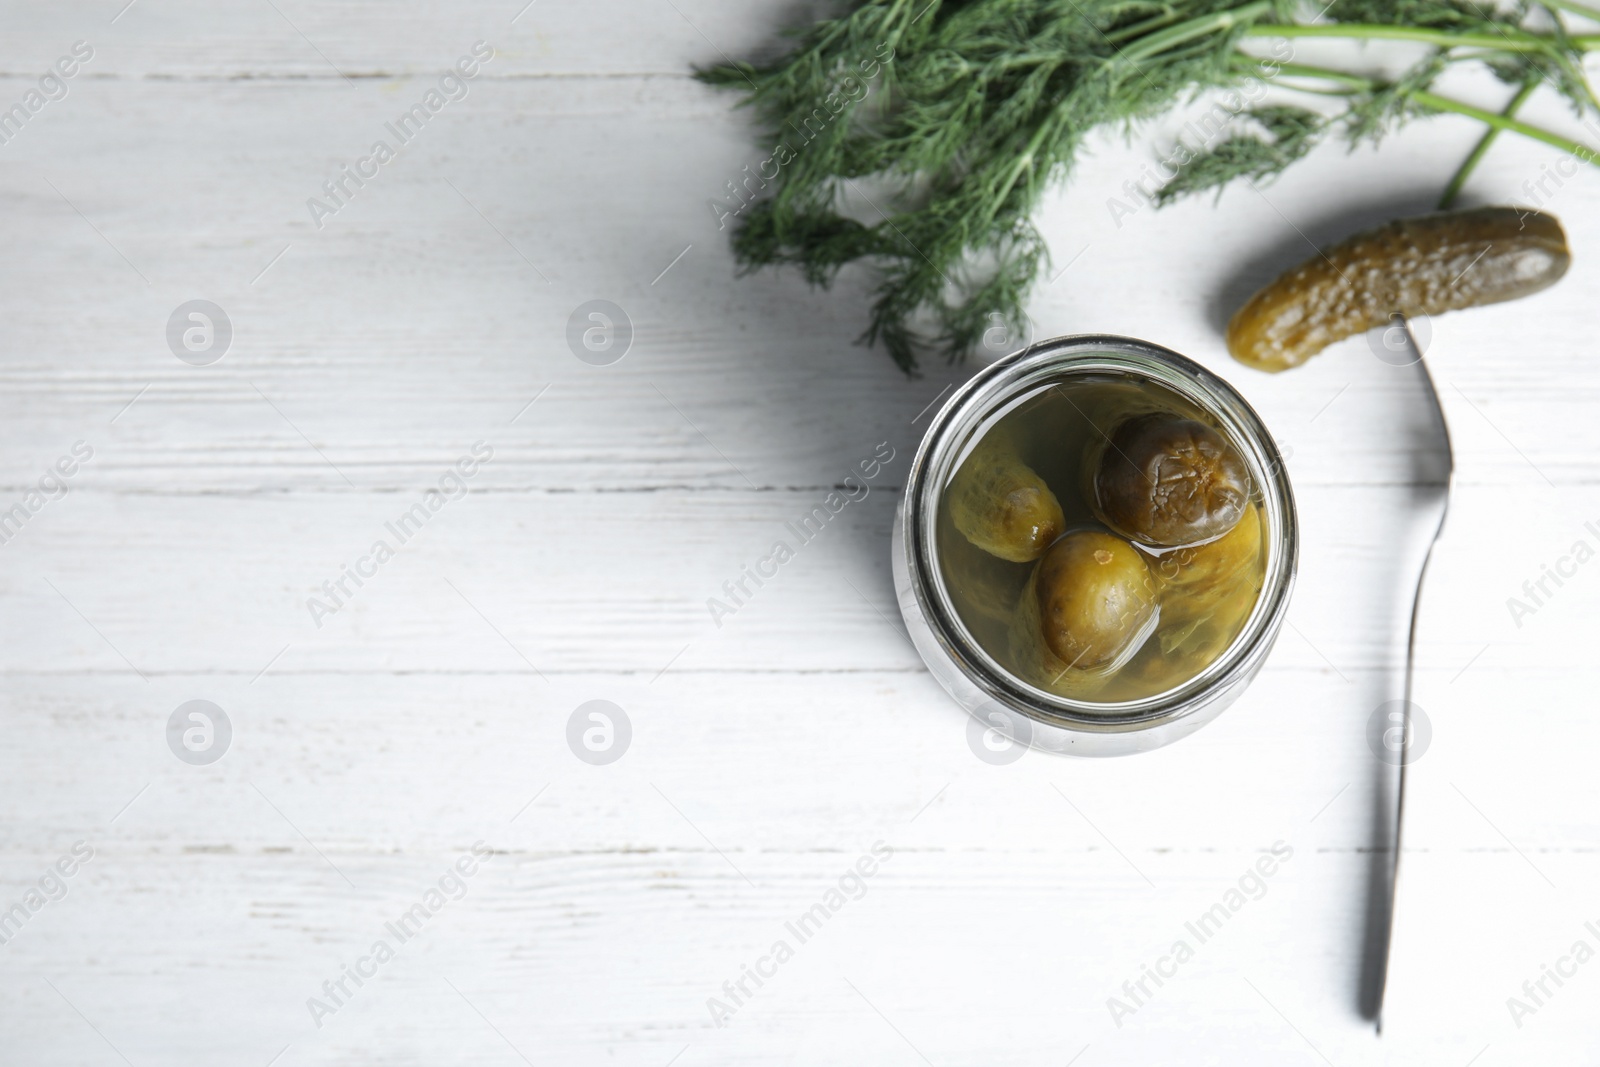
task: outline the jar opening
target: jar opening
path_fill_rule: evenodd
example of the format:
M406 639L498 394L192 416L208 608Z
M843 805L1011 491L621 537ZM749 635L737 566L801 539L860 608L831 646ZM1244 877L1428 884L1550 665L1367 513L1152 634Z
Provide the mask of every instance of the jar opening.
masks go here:
M1037 720L1081 730L1118 732L1181 718L1213 696L1252 676L1280 627L1294 575L1297 531L1292 495L1280 453L1258 416L1232 387L1200 365L1161 347L1121 337L1083 336L1040 342L982 370L949 400L934 418L914 461L906 495L905 552L913 593L935 639L964 675L995 703ZM1121 699L1076 699L1034 684L985 645L952 584L939 551L955 535L947 517L941 526L941 498L960 468L993 428L1065 382L1074 388L1098 382L1147 386L1175 398L1180 414L1186 406L1219 429L1232 442L1249 473L1265 531L1259 590L1248 614L1229 643L1198 671L1167 687Z

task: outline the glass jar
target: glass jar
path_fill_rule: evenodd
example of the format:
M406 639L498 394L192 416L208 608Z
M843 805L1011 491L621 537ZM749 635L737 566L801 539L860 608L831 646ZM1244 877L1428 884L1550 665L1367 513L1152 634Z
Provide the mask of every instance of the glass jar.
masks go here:
M1229 707L1259 671L1284 621L1297 566L1297 519L1290 485L1278 447L1257 414L1229 384L1200 365L1170 350L1137 339L1100 335L1076 335L1038 342L983 369L958 390L933 417L915 456L893 529L893 572L900 609L915 646L937 681L985 726L1013 742L1052 752L1083 756L1112 756L1155 749L1194 732ZM941 496L969 447L1001 411L1042 387L1071 378L1095 375L1153 383L1177 394L1211 416L1237 446L1259 491L1268 531L1264 578L1254 608L1232 643L1202 671L1167 692L1119 703L1082 702L1041 690L1009 672L973 638L953 604L938 557L938 515Z

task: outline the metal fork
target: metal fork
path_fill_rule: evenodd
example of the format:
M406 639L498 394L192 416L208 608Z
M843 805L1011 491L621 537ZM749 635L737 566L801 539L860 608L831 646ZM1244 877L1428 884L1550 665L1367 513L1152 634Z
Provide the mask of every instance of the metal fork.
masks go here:
M1437 517L1419 571L1413 597L1408 633L1402 714L1402 748L1393 779L1394 815L1387 879L1374 912L1381 917L1381 926L1370 943L1371 953L1368 988L1364 997L1378 1031L1382 1032L1384 995L1386 991L1401 853L1407 765L1411 762L1413 693L1421 600L1429 563L1445 524L1454 469L1454 458L1448 427L1435 384L1409 322L1399 314L1393 318L1413 356L1416 377L1429 412L1427 437L1416 455L1434 469L1421 471L1415 489L1420 497L1419 512L1423 519L1434 513Z

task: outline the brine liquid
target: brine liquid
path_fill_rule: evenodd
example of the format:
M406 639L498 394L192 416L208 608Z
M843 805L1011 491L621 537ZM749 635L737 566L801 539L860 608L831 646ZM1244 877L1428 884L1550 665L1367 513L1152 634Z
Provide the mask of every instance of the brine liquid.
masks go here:
M979 645L1009 672L1035 687L1076 700L1111 703L1141 699L1175 688L1205 669L1232 644L1252 612L1264 579L1269 533L1259 485L1253 485L1245 519L1259 526L1259 538L1247 538L1222 567L1203 545L1158 550L1135 544L1145 556L1153 578L1159 608L1153 630L1113 666L1092 671L1070 669L1046 650L1037 625L1038 614L1022 599L1036 597L1033 579L1036 562L1010 563L977 547L958 531L950 512L947 492L941 492L935 548L946 586L962 621ZM980 438L996 433L1045 481L1060 503L1068 532L1088 528L1105 530L1088 505L1093 464L1115 428L1128 417L1157 411L1168 412L1213 426L1245 454L1217 420L1167 388L1140 378L1107 373L1069 377L1029 394L978 429L961 458L964 463Z

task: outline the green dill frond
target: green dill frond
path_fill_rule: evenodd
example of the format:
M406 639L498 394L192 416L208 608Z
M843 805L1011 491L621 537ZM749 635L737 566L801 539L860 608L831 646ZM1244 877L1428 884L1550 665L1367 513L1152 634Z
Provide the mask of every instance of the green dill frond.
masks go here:
M1244 112L1264 133L1265 137L1246 132L1236 132L1217 144L1190 157L1156 193L1157 205L1163 206L1183 197L1207 190L1216 190L1218 197L1226 185L1241 178L1256 182L1270 179L1304 156L1317 142L1327 127L1327 120L1318 113L1292 106L1262 106Z
M1406 71L1395 81L1353 97L1342 120L1346 138L1352 149L1365 142L1377 145L1388 132L1422 111L1413 100L1413 93L1431 87L1448 64L1445 56L1435 53Z
M757 199L715 210L735 215L733 247L742 270L793 265L813 284L828 286L845 263L866 262L880 274L864 341L882 344L907 371L932 347L955 359L978 344L995 321L1020 326L1030 289L1048 261L1048 251L1029 221L1043 196L1067 178L1085 138L1103 126L1128 131L1207 90L1240 86L1254 76L1237 46L1248 33L1289 30L1371 38L1407 27L1436 47L1393 84L1338 73L1345 110L1325 118L1300 108L1261 105L1248 114L1260 133L1237 132L1190 160L1157 196L1162 203L1239 179L1263 180L1282 172L1336 125L1354 143L1374 141L1398 125L1441 106L1428 90L1449 64L1488 61L1507 82L1540 75L1578 108L1595 107L1580 66L1586 43L1561 31L1537 33L1522 28L1529 8L1484 8L1475 0L1335 0L1310 27L1320 8L1287 0L846 0L837 15L796 31L786 54L768 61L732 63L697 71L702 82L739 91L762 129Z
M1376 23L1450 30L1486 30L1498 25L1517 26L1525 12L1520 8L1512 14L1513 21L1503 21L1492 14L1496 6L1492 3L1480 4L1471 0L1336 0L1325 10L1323 18L1333 21L1352 23Z

